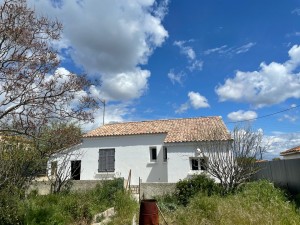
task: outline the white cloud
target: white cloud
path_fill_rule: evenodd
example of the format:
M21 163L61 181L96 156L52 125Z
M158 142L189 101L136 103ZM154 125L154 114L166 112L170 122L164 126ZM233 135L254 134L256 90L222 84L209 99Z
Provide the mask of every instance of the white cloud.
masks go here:
M280 103L290 98L300 98L300 74L294 71L300 66L300 46L294 45L288 52L290 59L280 65L280 63L272 62L270 64L262 63L260 65L260 70L249 72L237 71L235 77L226 80L224 85L219 85L215 90L219 97L220 101L224 101L247 102L258 108L261 107Z
M295 8L297 9L291 10L293 11L290 13L295 14L299 16L300 16L300 8Z
M104 120L105 124L113 122L120 122L124 121L124 116L129 115L134 111L130 102L126 103L116 104L109 105L105 107L105 113ZM92 123L86 123L81 125L85 133L86 132L95 129L102 125L103 125L103 106L101 106L101 108L96 112L95 117L95 121Z
M300 32L299 31L295 31L297 32L287 33L285 36L289 38L289 37L293 37L294 36L299 37L300 36ZM288 46L291 44L289 41Z
M157 6L155 10L154 11L154 15L161 19L163 19L168 12L168 5L170 1L168 0L163 0L159 2L159 3L158 5L155 1L155 3Z
M185 44L187 43L184 41L175 41L174 44L176 46L178 46L182 54L184 54L189 60L193 60L197 57L196 56L195 52L191 46L186 46Z
M191 105L194 109L205 108L210 107L210 104L209 106L207 99L203 96L199 94L201 93L191 91L191 92L188 93L189 100L191 104Z
M287 115L289 114L284 114L281 118L277 119L280 121L289 120L287 121L294 122L298 120L298 117L297 116Z
M229 113L227 116L229 120L235 122L239 121L252 120L257 118L257 113L253 111L249 111L239 110L238 111Z
M208 55L216 52L217 53L224 53L224 49L228 48L227 47L227 45L223 45L223 46L215 48L209 49L205 51L204 52L205 55Z
M170 70L168 74L167 75L170 80L171 80L172 84L175 84L176 82L181 85L182 85L182 79L185 75L182 71L176 74L173 70Z
M192 108L197 109L202 108L206 108L210 107L210 106L207 99L199 93L197 92L190 91L188 94L189 100L185 103L181 104L179 108L175 111L176 114L180 114L185 112L192 107Z
M251 42L249 43L237 48L235 51L236 54L239 54L248 52L252 47L256 45L256 43Z
M287 133L277 132L279 133L274 132L274 135L268 135L264 137L264 142L268 147L268 151L265 156L265 158L270 159L274 158L275 157L279 157L281 152L300 145L300 133Z
M188 67L189 70L192 71L198 70L201 71L203 67L203 61L199 60L193 60Z
M190 41L174 41L174 43L173 44L178 47L179 47L181 53L187 57L189 64L187 67L190 71L199 70L199 71L202 70L203 65L203 61L198 59L197 58L196 54L194 50L191 46L189 46L185 43L190 42L193 40L188 40Z
M189 102L188 102L181 104L179 108L177 109L176 109L175 113L178 114L180 114L186 112L190 107L190 106Z
M205 55L209 55L214 53L221 54L226 54L231 55L236 54L240 54L248 52L252 47L256 45L256 43L252 42L250 42L248 43L238 47L228 47L227 45L223 45L223 46L210 49L209 49L205 51L204 52Z
M52 4L51 1L46 1L30 0L36 10L51 17L56 18L63 23L64 29L61 42L56 43L56 47L64 48L64 52L68 53L79 67L83 67L86 72L91 76L97 77L102 83L99 93L111 100L119 100L136 98L140 97L147 88L147 80L150 75L150 71L142 70L139 65L147 64L148 59L156 47L160 47L168 36L168 33L161 23L163 18L167 12L168 4L168 0L162 1L158 4L153 0L126 0L122 1L110 0L100 0L60 1L59 4Z
M150 76L150 72L147 70L136 69L138 70L126 73L121 73L115 74L112 76L107 75L103 76L102 81L102 86L104 86L100 89L103 93L101 94L106 98L104 99L113 100L128 100L140 97L147 89L147 81Z

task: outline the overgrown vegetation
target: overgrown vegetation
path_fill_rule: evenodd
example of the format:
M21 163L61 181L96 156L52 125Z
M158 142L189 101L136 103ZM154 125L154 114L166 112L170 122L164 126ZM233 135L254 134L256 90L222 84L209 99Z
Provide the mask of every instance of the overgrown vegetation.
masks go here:
M111 225L121 225L119 224L126 225L131 225L134 214L138 217L139 210L139 206L137 201L136 201L132 198L130 193L126 192L122 192L118 191L116 195L115 204L115 208L116 214L112 219L112 221L108 224Z
M194 196L196 193L201 192L207 195L208 196L221 193L221 187L215 183L213 179L209 178L207 175L203 174L195 176L191 177L193 178L182 180L178 182L177 181L175 195L179 204L181 204L185 206L188 204L190 198Z
M226 195L218 194L218 189L213 193L209 193L206 188L198 189L198 191L189 197L186 194L189 203L185 206L178 201L181 197L175 195L171 196L165 196L159 199L159 205L165 216L169 224L188 225L211 224L234 224L299 224L300 218L299 210L297 209L295 204L288 199L285 192L277 188L272 184L267 181L259 181L245 184L234 193ZM198 178L199 180L204 178ZM187 180L185 183L189 183ZM194 182L193 180L190 184Z
M62 224L87 224L91 223L93 216L111 207L115 207L117 213L114 219L115 223L111 224L120 224L119 221L123 221L132 220L132 217L138 207L136 202L132 199L130 195L125 192L123 188L123 183L121 179L117 179L110 181L106 181L101 185L97 185L96 188L85 192L75 192L70 193L64 192L57 194L52 194L44 196L37 196L35 192L32 192L27 198L22 200L19 198L14 199L1 195L0 214L0 220L2 225L21 224L28 224L32 225L43 224L47 225ZM9 201L16 200L7 204L6 200Z

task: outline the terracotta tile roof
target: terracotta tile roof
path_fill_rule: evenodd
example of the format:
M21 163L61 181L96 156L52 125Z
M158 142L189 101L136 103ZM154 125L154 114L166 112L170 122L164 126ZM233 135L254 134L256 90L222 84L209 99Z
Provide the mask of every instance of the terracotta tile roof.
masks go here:
M291 154L300 153L300 146L298 146L287 150L280 153L281 156Z
M226 140L230 139L230 134L229 134L225 125L220 117L214 116L216 117L208 117L192 118L180 119L158 120L149 121L133 122L118 123L112 124L107 124L96 129L84 135L84 137L95 137L118 136L133 135L150 134L154 134L167 133L164 143L186 142L201 141L222 140Z

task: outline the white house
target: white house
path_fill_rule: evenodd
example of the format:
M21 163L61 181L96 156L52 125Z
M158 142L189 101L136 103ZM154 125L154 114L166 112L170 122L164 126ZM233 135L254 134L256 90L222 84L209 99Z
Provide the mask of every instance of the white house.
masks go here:
M207 143L211 143L212 141L229 140L230 136L225 125L220 117L202 117L198 118L176 119L107 124L96 129L84 135L82 144L68 150L62 155L57 155L49 160L49 165L52 165L52 172L62 165L73 179L88 180L106 179L114 177L124 177L126 180L131 169L131 184L138 184L140 177L143 182L165 182L174 183L191 175L196 173L200 173L205 170L203 163L205 159L200 156L201 149L204 149ZM64 158L67 163L61 163ZM216 136L214 131L218 131Z
M284 159L293 159L300 158L300 146L298 146L293 148L292 148L282 152L280 154L283 158Z

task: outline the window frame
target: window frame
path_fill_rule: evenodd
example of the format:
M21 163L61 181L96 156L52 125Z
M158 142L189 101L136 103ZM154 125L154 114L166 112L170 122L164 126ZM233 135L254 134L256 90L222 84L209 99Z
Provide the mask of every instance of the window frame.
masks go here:
M168 154L167 147L165 146L163 146L163 162L167 162L168 160Z
M190 165L190 170L193 171L206 171L207 169L205 165L205 161L208 160L204 157L190 157L190 161L189 159ZM194 160L197 161L197 168L199 169L193 169L193 162Z
M150 156L150 162L157 162L157 157L158 159L157 155L158 157L157 151L157 147L155 146L151 146L150 148L149 146ZM155 150L155 154L153 154L154 152L153 151Z
M115 172L115 148L108 148L106 149L99 149L98 156L98 173L102 173ZM104 166L102 166L101 161L103 162L103 161L105 162ZM112 166L109 164L112 163Z

